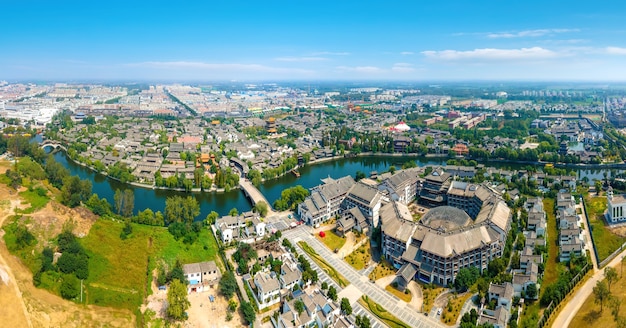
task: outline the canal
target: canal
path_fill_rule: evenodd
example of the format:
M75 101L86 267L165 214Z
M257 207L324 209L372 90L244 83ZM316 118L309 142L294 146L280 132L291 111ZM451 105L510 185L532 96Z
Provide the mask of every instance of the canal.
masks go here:
M54 159L69 169L71 175L77 175L82 179L88 179L92 182L93 190L100 197L105 197L112 205L115 191L128 189L133 190L135 197L135 213L150 207L153 211L164 211L166 198L174 195L185 196L190 195L196 198L200 205L201 213L197 219L204 219L209 212L215 211L221 215L226 215L234 207L240 212L251 210L251 204L242 191L237 189L222 193L187 193L168 190L152 189L136 187L113 180L69 160L63 151L54 153ZM415 161L418 166L445 164L445 158L406 157L383 156L372 156L368 157L342 158L330 161L308 165L300 169L301 177L297 178L292 173L262 184L259 189L271 204L280 197L281 192L287 188L300 185L308 189L320 184L322 179L329 177L338 178L348 175L355 176L357 171L361 171L368 175L372 171L383 172L393 165L399 170L406 161ZM577 174L579 180L586 176L591 181L595 179L602 179L605 171L610 176L618 170L592 170L578 169ZM507 163L488 162L486 165L516 169L524 166Z

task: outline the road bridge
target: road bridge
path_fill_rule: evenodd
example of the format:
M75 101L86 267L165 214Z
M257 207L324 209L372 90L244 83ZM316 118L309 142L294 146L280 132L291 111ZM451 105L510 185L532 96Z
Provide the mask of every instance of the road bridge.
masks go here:
M265 202L268 206L268 211L266 217L270 217L276 214L272 209L271 205L264 196L248 179L244 178L239 178L239 185L248 199L255 205L260 202Z

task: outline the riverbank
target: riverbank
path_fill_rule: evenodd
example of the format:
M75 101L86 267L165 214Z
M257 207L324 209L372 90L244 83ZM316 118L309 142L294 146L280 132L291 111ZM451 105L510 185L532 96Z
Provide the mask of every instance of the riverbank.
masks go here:
M135 187L147 189L168 191L172 191L190 193L224 193L226 192L225 188L221 188L211 187L211 189L205 191L200 188L193 188L188 191L186 189L182 188L158 187L153 184L151 185L144 184L137 182L124 182L117 178L111 176L105 173L100 172L93 167L72 158L65 153L65 157L71 160L75 164L86 168L97 174L120 183L125 184L131 185ZM230 190L236 189L240 189L239 185L233 186Z

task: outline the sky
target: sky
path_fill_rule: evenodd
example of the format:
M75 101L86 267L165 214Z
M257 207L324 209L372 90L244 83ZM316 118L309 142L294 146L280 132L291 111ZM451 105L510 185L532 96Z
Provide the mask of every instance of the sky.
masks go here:
M534 1L444 1L303 1L246 1L228 0L192 1L62 1L0 0L0 80L68 81L89 80L259 81L385 80L414 81L459 80L544 81L626 81L626 1Z

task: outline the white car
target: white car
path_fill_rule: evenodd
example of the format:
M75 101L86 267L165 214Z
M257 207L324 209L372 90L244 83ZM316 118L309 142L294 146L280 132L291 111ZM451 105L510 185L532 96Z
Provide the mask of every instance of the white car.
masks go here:
M442 308L439 308L437 312L437 315L441 315L442 311Z

